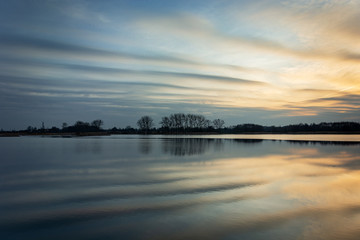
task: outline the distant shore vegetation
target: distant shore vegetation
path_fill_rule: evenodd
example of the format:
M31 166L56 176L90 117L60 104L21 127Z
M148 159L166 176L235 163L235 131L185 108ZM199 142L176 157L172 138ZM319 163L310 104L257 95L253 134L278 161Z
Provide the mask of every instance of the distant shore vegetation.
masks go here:
M152 117L148 116L143 116L136 122L137 128L129 126L122 128L115 127L107 129L103 129L104 121L100 119L96 119L91 122L77 121L72 126L64 122L60 128L55 126L47 129L43 122L39 128L30 126L22 130L14 130L10 131L0 130L0 135L4 136L19 135L42 135L46 134L53 135L99 135L122 134L245 134L268 133L282 133L286 134L295 133L344 133L348 134L355 133L360 133L360 122L325 122L308 124L303 123L281 126L265 126L249 123L239 124L231 126L226 126L224 120L220 119L209 120L205 116L198 114L192 114L176 113L162 117L159 123L159 127L155 127L155 123Z

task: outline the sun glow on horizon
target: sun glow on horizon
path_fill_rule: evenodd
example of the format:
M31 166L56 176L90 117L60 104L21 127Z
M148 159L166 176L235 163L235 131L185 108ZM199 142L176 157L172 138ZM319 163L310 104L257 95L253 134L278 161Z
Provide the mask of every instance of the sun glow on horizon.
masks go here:
M256 1L210 1L204 4L185 1L179 4L169 0L156 9L147 3L134 4L130 1L110 1L105 6L95 1L80 1L73 3L69 1L41 3L37 2L30 6L25 1L17 0L15 4L8 2L3 4L0 27L0 64L1 108L9 118L19 120L0 122L9 126L20 124L19 114L33 107L33 114L26 115L30 122L38 121L39 115L55 123L66 121L60 116L69 115L69 108L75 120L88 116L94 118L101 116L110 124L129 125L142 114L148 114L160 118L165 109L175 109L180 112L209 112L216 116L223 107L224 114L231 108L234 113L222 116L229 124L238 122L238 118L248 121L259 118L263 124L274 124L275 118L283 123L351 120L359 118L360 88L360 70L358 66L360 59L359 30L360 1ZM137 110L144 103L152 106L149 111ZM94 104L86 104L90 112L83 114L81 110L86 101ZM116 106L128 106L127 111L116 112ZM20 9L28 7L28 14L22 14ZM125 120L113 118L113 114L123 116ZM53 107L47 106L50 101Z

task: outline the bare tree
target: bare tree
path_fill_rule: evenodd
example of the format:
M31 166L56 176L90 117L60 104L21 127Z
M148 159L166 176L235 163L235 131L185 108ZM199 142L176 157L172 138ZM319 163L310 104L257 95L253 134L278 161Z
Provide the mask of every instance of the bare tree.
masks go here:
M92 121L91 126L96 128L98 129L102 128L101 127L104 123L101 119L97 119L97 120Z
M204 128L206 123L206 118L202 115L196 115L196 127L199 128Z
M185 126L185 114L181 113L175 113L177 114L172 114L170 118L172 118L174 120L174 124L175 128L179 129L183 129Z
M162 119L160 123L162 126L162 128L167 128L168 130L171 126L171 122L169 118L167 117L162 117Z
M145 116L141 117L137 122L138 127L139 125L140 130L144 131L147 134L149 130L153 127L153 119L149 116Z
M195 128L196 122L196 116L193 114L187 114L188 124L189 128Z
M214 121L213 119L213 124L215 129L221 129L225 123L224 120L220 119L215 119Z
M160 123L162 127L163 128L168 130L185 131L189 130L190 129L201 129L208 128L212 126L212 122L204 117L203 115L189 114L179 113L175 113L167 117L163 117L161 122Z
M211 125L211 121L207 119L204 121L204 128L209 128Z

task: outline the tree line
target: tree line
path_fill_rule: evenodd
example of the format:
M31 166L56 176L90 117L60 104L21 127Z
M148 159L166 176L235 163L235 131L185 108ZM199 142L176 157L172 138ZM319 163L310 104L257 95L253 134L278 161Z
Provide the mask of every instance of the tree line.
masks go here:
M65 121L62 125L61 129L57 127L54 126L50 128L45 128L44 123L43 121L42 124L41 128L31 127L33 126L28 126L26 130L22 130L19 132L35 133L33 134L40 133L62 133L60 132L67 133L76 133L95 132L99 132L106 131L102 129L103 124L104 124L103 120L99 119L95 119L91 123L82 121L77 121L72 125L68 125Z
M322 122L317 124L316 123L308 124L305 123L287 125L283 126L265 126L254 124L241 124L231 127L226 130L232 133L251 133L258 132L263 133L261 132L268 133L329 133L333 132L340 133L360 133L360 123L356 122Z
M17 131L5 131L1 129L0 133L46 134L69 133L84 134L88 133L105 134L192 134L196 133L203 134L211 133L226 134L257 133L360 133L360 122L325 122L308 124L304 123L281 126L264 126L256 124L252 124L248 123L231 126L225 126L225 121L221 119L208 120L205 116L198 114L192 114L177 113L162 117L158 124L161 125L156 129L155 123L152 117L148 116L142 116L136 123L138 128L134 128L130 126L123 128L118 128L114 127L109 129L103 129L104 121L100 119L93 120L92 122L76 121L72 126L64 122L60 128L54 126L46 129L43 122L40 128L30 126L23 130Z
M250 123L234 125L235 126L224 127L225 123L223 119L217 119L210 121L201 115L177 113L178 114L172 114L161 118L160 125L161 125L159 129L154 128L153 119L148 116L144 116L139 119L137 123L139 127L138 131L141 133L173 134L184 133L205 133L203 132L212 133L230 134L253 133L360 133L360 122L325 122L308 124L306 123L294 124L282 126L264 126Z
M202 115L197 114L193 114L175 113L177 114L172 114L168 116L163 117L159 123L162 126L158 129L153 129L154 123L152 118L148 116L144 116L140 118L137 122L140 131L147 134L150 130L160 133L181 133L198 132L211 131L211 132L220 130L225 124L224 120L220 119L216 119L212 121L208 119Z

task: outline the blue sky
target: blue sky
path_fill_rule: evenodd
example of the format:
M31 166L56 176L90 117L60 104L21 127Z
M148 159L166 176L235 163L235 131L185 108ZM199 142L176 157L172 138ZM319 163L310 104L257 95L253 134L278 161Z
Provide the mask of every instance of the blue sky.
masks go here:
M30 125L39 127L44 120L46 127L59 126L64 122L71 124L78 120L89 121L100 118L104 120L106 127L118 127L135 126L137 119L144 115L151 115L157 123L163 116L179 112L204 114L208 119L223 118L227 126L247 122L269 125L280 125L303 122L340 121L358 121L360 97L360 46L358 40L360 36L360 1L73 1L43 0L21 1L0 1L0 129L22 129Z

